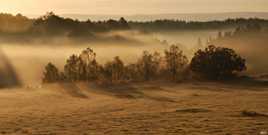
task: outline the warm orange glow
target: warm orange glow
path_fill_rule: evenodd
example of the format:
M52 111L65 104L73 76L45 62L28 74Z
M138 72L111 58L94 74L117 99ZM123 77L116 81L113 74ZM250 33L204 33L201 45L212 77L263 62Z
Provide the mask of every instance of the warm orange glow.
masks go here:
M59 13L72 13L95 14L141 14L164 13L182 13L215 12L229 12L252 11L260 11L264 12L268 11L268 0L205 0L146 0L148 1L140 0L76 0L74 4L73 0L36 0L0 0L0 12L4 12L34 14L42 14L48 11L53 11Z

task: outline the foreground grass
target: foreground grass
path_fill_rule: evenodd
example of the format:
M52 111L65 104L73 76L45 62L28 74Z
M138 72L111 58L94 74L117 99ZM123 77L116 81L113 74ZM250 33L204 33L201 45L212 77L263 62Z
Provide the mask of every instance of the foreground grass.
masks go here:
M0 91L0 126L0 134L32 134L36 135L51 134L61 135L84 134L112 134L116 135L121 134L204 134L210 135L237 134L257 134L264 130L268 130L268 121L267 117L256 117L252 115L245 115L245 112L256 112L256 114L268 114L268 86L244 85L231 85L217 83L201 82L196 83L170 84L153 83L145 84L118 85L111 87L102 87L97 85L84 83L74 83L54 84L46 85L41 88L21 88L10 90L5 89Z

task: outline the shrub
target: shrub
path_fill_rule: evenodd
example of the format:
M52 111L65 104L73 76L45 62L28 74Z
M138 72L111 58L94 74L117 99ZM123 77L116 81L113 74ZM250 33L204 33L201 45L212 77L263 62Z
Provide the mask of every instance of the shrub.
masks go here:
M208 46L205 50L198 50L195 54L191 61L190 65L190 69L195 72L209 79L223 79L227 78L232 77L238 72L240 72L246 69L245 59L241 58L234 50L228 48L216 47L214 45L210 45L212 46Z

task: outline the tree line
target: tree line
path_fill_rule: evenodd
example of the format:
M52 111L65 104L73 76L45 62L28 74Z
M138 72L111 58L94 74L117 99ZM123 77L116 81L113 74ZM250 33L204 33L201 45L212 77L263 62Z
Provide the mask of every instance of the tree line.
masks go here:
M111 61L109 61L104 64L99 64L96 59L96 53L90 48L85 49L78 55L72 54L67 60L62 72L52 63L48 63L45 67L43 81L44 83L65 82L74 82L79 81L96 82L114 84L130 82L150 81L159 80L181 81L193 77L217 80L228 79L236 76L240 72L246 70L246 61L233 50L228 48L217 47L213 45L209 46L203 50L198 50L190 62L181 49L177 45L173 45L162 54L158 52L152 52L144 51L137 61L135 63L127 64L124 63L118 55Z
M237 18L235 19L228 19L221 21L211 21L203 22L195 21L175 20L167 20L167 19L151 21L143 22L133 21L129 21L129 25L134 29L136 29L148 31L167 31L186 30L201 30L218 29L218 30L230 28L235 28L241 26L243 27L249 25L259 25L262 27L268 27L268 20L265 19L253 18L246 19L242 18Z
M57 15L52 12L48 12L48 13L38 18L34 19L30 19L20 14L14 16L10 14L0 14L0 35L2 36L6 35L13 36L29 36L32 38L38 36L61 36L63 35L71 37L90 37L94 38L94 34L100 32L106 32L116 30L124 30L135 29L143 31L158 31L191 30L214 29L234 28L240 26L245 26L250 24L257 25L264 27L268 27L268 20L255 18L245 19L241 18L233 19L229 19L222 21L212 21L202 22L194 21L172 20L159 20L143 22L133 21L127 21L122 17L118 20L111 19L104 21L92 21L89 19L85 21L81 21L68 18L64 18Z
M0 14L0 35L2 40L5 41L7 38L7 41L30 41L34 39L44 39L48 37L67 37L73 39L80 38L81 41L83 39L88 40L95 40L99 38L96 33L100 33L112 31L117 30L129 30L130 28L129 24L123 17L117 20L110 19L106 21L99 21L95 22L90 20L84 21L75 20L70 18L64 18L57 15L52 12L47 13L47 14L35 19L30 19L20 14L14 16L10 14Z

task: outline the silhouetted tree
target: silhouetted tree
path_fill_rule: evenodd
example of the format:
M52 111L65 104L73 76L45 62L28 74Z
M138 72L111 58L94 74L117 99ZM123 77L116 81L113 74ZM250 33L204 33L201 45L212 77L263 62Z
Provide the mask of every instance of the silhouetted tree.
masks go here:
M75 55L71 55L73 56L70 56L66 63L66 65L64 67L64 73L66 77L69 81L75 81L79 80L80 76L79 75L79 64L81 63L81 59L77 56Z
M45 68L45 70L43 74L44 74L43 82L46 83L51 83L59 81L61 79L59 71L56 66L51 63L48 63Z
M82 80L96 80L98 77L98 75L100 71L100 67L96 60L96 53L92 50L94 49L88 48L84 50L83 50L79 57L81 61L81 63L79 63L79 74L81 75L79 75Z
M124 73L125 69L124 68L124 64L122 60L117 56L116 56L113 61L106 63L102 72L103 75L105 80L107 80L112 83L116 83L121 81L124 80Z
M230 77L231 77L236 74L234 73L240 72L246 69L245 61L246 60L242 58L233 50L228 48L216 47L213 45L208 46L205 50L198 50L195 54L191 61L190 65L190 69L195 72L200 74L210 79L222 79Z
M119 21L120 27L122 29L130 29L130 27L127 21L122 17L121 17Z
M125 66L125 70L124 77L126 80L127 81L140 81L142 77L141 78L141 74L140 71L138 67L139 67L137 63L133 63L135 64L130 64Z
M178 46L173 45L167 50L165 50L165 55L166 67L167 71L171 76L173 80L177 80L180 72L181 72L188 62L188 60L186 56L184 55L182 50L180 50Z
M144 51L142 56L138 62L137 64L138 66L139 73L141 74L142 78L142 79L147 81L152 79L156 77L159 70L159 66L160 60L161 58L159 53L157 52L156 52L153 54L149 53L148 51Z

